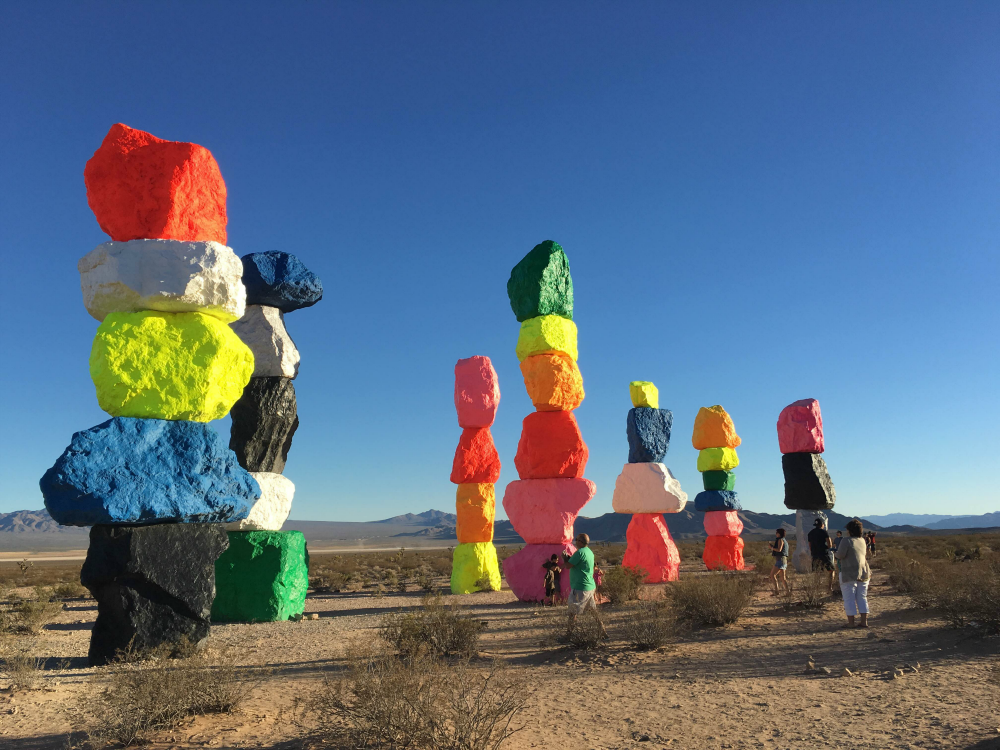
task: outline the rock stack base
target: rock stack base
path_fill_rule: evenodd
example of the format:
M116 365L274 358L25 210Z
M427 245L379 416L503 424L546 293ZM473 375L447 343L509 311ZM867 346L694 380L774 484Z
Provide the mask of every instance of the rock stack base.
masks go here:
M256 622L283 621L302 614L308 585L308 552L304 535L299 531L260 531L232 532L228 533L229 547L216 561L215 570L218 592L210 612L213 622Z
M641 568L647 572L646 584L677 580L679 575L680 555L662 515L658 513L640 513L633 515L626 532L627 548L622 563L626 568Z

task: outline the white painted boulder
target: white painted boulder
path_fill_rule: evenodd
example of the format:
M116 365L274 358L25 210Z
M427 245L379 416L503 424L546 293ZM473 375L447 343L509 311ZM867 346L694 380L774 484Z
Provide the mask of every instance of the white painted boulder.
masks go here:
M266 472L250 472L261 488L261 495L251 509L246 519L228 524L225 528L229 531L279 531L289 515L294 495L295 487L293 483L281 474Z
M612 502L613 510L618 513L642 514L647 513L676 513L683 509L688 499L679 482L665 465L660 463L626 463L616 481Z
M822 519L824 528L828 529L828 517L823 511L796 510L796 549L792 556L792 565L798 573L809 573L812 569L812 557L808 541L808 534L814 527L814 523L817 518Z
M162 239L138 239L125 242L107 242L99 246L78 261L84 305L93 317L102 322L110 312L135 312L146 310L169 312L202 312L229 323L242 317L245 311L246 291L242 281L243 266L238 256L229 247L214 241L199 242Z
M276 307L256 305L248 305L242 318L231 324L232 329L253 353L255 361L253 377L276 377L295 378L299 367L300 357L298 350L285 328L283 320L283 313Z

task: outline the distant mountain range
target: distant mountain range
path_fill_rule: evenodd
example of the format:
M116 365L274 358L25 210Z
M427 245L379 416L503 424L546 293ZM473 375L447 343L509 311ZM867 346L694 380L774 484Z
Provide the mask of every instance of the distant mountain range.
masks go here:
M934 514L914 514L898 513L867 516L866 520L886 526L901 525L908 525L932 529L954 529L1000 527L1000 511L974 516L957 516Z

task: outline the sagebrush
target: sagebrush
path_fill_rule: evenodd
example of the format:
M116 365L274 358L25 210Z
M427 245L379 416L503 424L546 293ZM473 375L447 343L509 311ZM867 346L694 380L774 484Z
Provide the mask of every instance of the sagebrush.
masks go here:
M379 634L382 639L393 646L402 658L413 660L428 655L470 657L476 655L479 638L486 624L465 614L458 604L445 604L440 594L424 596L423 605L419 610L389 614L383 618Z
M603 580L597 590L600 595L606 597L613 606L638 599L640 591L647 577L647 571L639 567L626 567L621 564L605 572Z
M716 627L734 623L751 605L759 583L759 577L751 573L735 572L716 572L682 578L666 590L678 620L687 625L697 627L711 626Z

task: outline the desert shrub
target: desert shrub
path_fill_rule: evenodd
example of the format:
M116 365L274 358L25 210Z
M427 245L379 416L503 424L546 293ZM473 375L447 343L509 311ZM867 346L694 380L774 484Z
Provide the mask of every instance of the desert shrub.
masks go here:
M648 574L644 569L636 567L630 568L620 565L605 572L601 586L597 589L599 594L606 597L613 606L638 599L639 592Z
M0 633L7 633L38 634L62 609L62 603L48 600L45 596L38 599L16 599L0 607Z
M395 648L401 657L411 661L427 655L471 657L476 654L479 637L485 626L483 622L462 614L461 608L457 604L444 605L441 595L425 596L421 610L394 613L384 617L380 629L380 637Z
M417 583L421 590L427 593L433 592L437 587L432 577L422 572L417 578Z
M667 590L668 596L674 607L679 621L690 626L721 626L734 623L751 604L759 582L759 577L750 573L728 572L687 577L676 582Z
M798 601L804 608L816 609L824 607L830 600L829 571L814 571L796 577L797 589L799 593Z
M755 572L762 575L769 576L772 567L775 559L772 555L770 549L765 542L748 542L744 548L744 558L746 563L752 564Z
M566 644L575 649L588 650L599 648L608 640L596 616L591 613L586 613L577 617L574 627L564 638Z
M1000 556L992 556L969 564L945 566L938 570L932 579L931 594L934 606L939 609L948 623L955 627L975 626L987 633L1000 633Z
M484 575L474 583L475 587L478 592L490 592L498 590L494 586L492 579L489 575Z
M309 580L309 586L317 593L327 593L340 592L346 589L351 580L352 575L346 573L335 571L329 571L324 569L319 571L316 575L310 575Z
M626 641L634 648L641 650L650 650L662 647L676 635L678 627L676 615L672 607L662 601L643 603L637 610L633 611L625 622L624 633Z
M915 606L923 609L934 605L934 576L930 566L925 562L921 562L914 559L909 555L894 550L881 558L883 567L886 571L889 584L899 593L908 596Z
M29 690L34 689L38 686L40 676L44 663L44 659L32 655L35 645L34 640L16 640L12 638L1 638L0 643L0 674L4 675L8 681L11 689Z
M68 581L56 584L53 588L53 595L58 598L82 598L89 596L89 590L77 581Z

